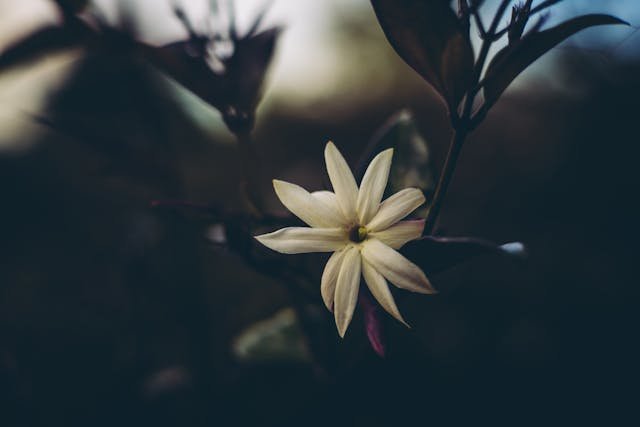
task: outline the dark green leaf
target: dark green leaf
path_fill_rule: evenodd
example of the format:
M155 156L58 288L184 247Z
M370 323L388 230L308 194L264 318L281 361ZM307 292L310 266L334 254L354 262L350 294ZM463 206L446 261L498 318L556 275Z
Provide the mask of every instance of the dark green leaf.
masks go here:
M445 100L451 111L455 111L468 88L472 77L474 57L468 34L447 1L439 0L371 0L372 4L382 28L390 43L399 55L432 86Z
M484 96L487 107L493 105L515 78L529 66L547 52L571 36L582 30L593 26L617 24L629 24L613 16L600 14L592 14L574 18L547 30L526 35L521 41L506 47L495 56L488 68L484 84Z
M516 259L525 259L527 255L525 246L519 242L513 242L502 245L498 245L482 239L467 237L442 237L426 236L408 243L400 251L401 253L424 270L427 275L438 274L476 257L487 255L496 255Z

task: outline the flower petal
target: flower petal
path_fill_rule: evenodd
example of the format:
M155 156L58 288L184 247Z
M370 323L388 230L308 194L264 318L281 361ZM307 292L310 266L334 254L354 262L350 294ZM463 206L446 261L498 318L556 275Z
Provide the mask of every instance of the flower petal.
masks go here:
M388 246L394 249L398 249L408 242L421 237L425 224L425 220L411 220L409 221L401 221L384 230L370 233L369 236L377 239Z
M303 188L297 185L283 181L277 180L273 180L273 185L276 193L280 200L286 208L303 221L313 227L335 228L344 225L344 220L340 210L333 208L331 204L324 203L320 197L315 197Z
M337 251L332 254L324 268L321 280L321 294L326 307L331 311L333 311L334 297L336 285L341 265L347 248L343 249L344 250Z
M342 222L341 224L346 225L348 221L344 217L338 203L337 197L334 192L326 191L317 191L310 194L322 203L326 205L335 212Z
M271 233L255 236L258 241L271 249L281 253L289 254L293 254L315 252L330 252L338 250L345 246L348 242L348 237L343 229L339 228L319 228L297 227L288 227Z
M436 292L422 270L399 253L393 249L376 239L369 239L363 244L362 251L363 258L368 262L391 283L400 288L414 292L429 294Z
M334 314L339 336L344 337L347 328L353 316L357 301L358 296L361 268L361 259L360 250L354 246L346 249L337 279L334 302Z
M409 188L400 191L383 201L378 211L371 221L365 226L371 231L380 231L389 227L405 217L425 202L425 198L421 190L414 188Z
M410 326L405 322L398 309L394 299L390 291L386 280L370 263L363 258L362 263L362 273L369 289L371 293L382 307L390 314L408 327Z
M358 194L357 205L357 212L361 224L365 224L369 222L377 212L387 184L394 149L390 148L378 154L371 162L366 171L362 180Z
M356 204L358 196L358 187L351 171L346 161L336 147L332 142L328 142L325 148L325 160L328 174L330 179L340 207L343 214L349 220L356 220Z

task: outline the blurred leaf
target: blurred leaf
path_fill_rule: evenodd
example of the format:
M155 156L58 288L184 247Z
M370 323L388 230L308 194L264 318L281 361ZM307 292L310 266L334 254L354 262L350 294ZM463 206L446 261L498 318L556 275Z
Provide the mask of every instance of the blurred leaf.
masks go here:
M451 112L455 111L468 88L473 75L474 61L473 49L467 33L446 0L371 0L378 19L390 43L399 55L434 88L445 100Z
M89 0L54 0L57 5L58 5L65 15L71 15L83 11L89 3Z
M626 22L610 15L592 14L571 19L557 26L544 31L530 33L518 42L506 47L497 54L488 67L484 84L484 96L487 107L493 105L515 78L529 66L547 52L560 43L578 32L589 27L601 25L622 24L628 25Z
M420 132L411 112L407 110L401 110L388 119L374 135L365 153L362 157L356 169L361 180L366 168L374 157L381 151L388 148L394 148L394 158L392 164L387 191L392 194L405 188L412 187L420 188L429 199L435 188L435 181L428 144Z
M85 43L93 34L92 30L81 20L76 18L75 15L70 18L65 20L62 25L45 25L0 51L0 70L7 68L32 59L40 55L50 52L67 48Z
M400 252L423 269L427 275L439 273L475 257L486 255L499 255L521 260L527 256L525 246L519 242L515 242L499 245L480 239L463 237L459 238L425 236L420 239L410 242L403 247Z
M262 86L268 66L270 65L281 28L274 28L234 41L234 54L224 61L224 72L216 71L211 64L213 60L207 44L214 42L205 37L174 43L158 48L145 45L143 50L150 61L200 98L220 111L229 129L234 132L244 132L250 130L253 126L255 110L260 99Z
M230 91L232 96L227 108L223 113L225 121L232 131L236 129L241 131L248 125L253 126L255 110L262 95L261 91L267 70L273 58L278 37L283 29L277 26L243 39L239 39L236 44L237 54L231 57L228 63L228 74L232 77L229 82L231 86ZM244 124L244 115L248 115L249 122Z
M13 66L32 59L44 53L72 46L76 41L74 36L70 32L63 28L53 27L47 27L32 34L7 48L3 51L0 51L0 70Z
M245 330L236 338L233 344L233 352L239 360L246 362L285 361L306 362L310 361L310 354L293 308L288 308L280 311L270 318L256 323Z

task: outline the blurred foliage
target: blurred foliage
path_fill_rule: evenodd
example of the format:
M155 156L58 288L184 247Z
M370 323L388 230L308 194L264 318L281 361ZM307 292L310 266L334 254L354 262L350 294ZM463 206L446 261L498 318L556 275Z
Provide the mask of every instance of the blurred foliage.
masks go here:
M386 194L391 195L405 188L411 187L420 188L425 194L427 201L426 205L413 214L418 217L423 217L435 188L435 179L430 155L429 146L419 130L412 113L403 109L392 116L376 131L356 167L357 175L361 178L366 167L379 152L388 148L394 148L394 157L390 172L389 180Z
M243 362L268 362L272 361L283 362L306 362L310 360L309 352L306 346L305 339L293 309L289 308L282 310L271 317L253 325L236 337L233 346L236 357Z

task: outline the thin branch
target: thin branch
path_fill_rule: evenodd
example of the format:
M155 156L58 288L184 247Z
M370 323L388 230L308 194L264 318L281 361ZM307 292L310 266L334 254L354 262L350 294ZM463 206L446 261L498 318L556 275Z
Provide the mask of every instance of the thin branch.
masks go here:
M464 141L468 133L466 125L454 131L445 163L433 197L433 201L429 209L426 220L423 234L428 236L432 234L436 225L444 200L446 194L454 174L458 158L464 144Z
M563 0L546 0L538 5L538 6L532 8L531 11L531 15L535 14L544 10L562 1Z
M254 36L255 34L264 20L265 17L271 8L273 4L273 0L266 0L263 4L254 21L247 33L246 37Z
M480 15L477 9L475 9L471 11L472 16L480 34L480 36L483 40L486 38L487 34L484 24Z
M541 12L558 3L563 0L548 0L543 2L537 6L532 8L529 15L531 17ZM496 40L500 38L509 31L511 27L511 23L500 30L495 33Z

